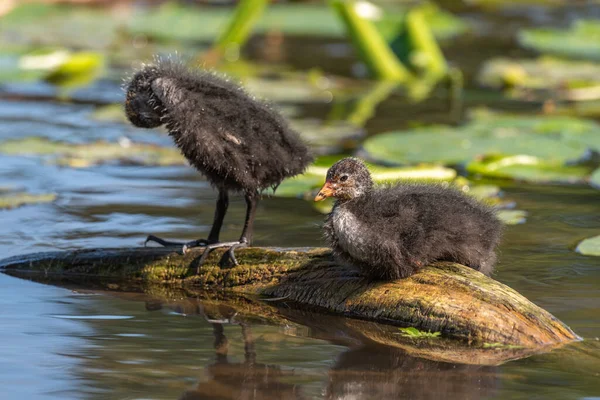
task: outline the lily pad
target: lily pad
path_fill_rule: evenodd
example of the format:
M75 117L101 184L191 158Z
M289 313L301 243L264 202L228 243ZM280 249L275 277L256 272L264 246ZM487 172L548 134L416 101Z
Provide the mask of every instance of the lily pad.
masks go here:
M533 49L541 53L557 55L564 57L594 60L596 61L600 60L600 23L596 20L579 20L568 30L544 28L526 29L521 31L518 36L518 40L522 46Z
M547 117L515 116L478 113L470 123L460 127L438 126L385 133L367 139L363 144L363 149L370 160L390 165L413 164L423 162L450 165L465 164L470 167L471 172L487 176L512 178L536 181L579 181L591 172L587 167L570 166L571 163L586 159L589 155L590 150L598 151L600 147L600 126L592 121L566 117Z
M516 97L524 97L529 99L537 94L540 99L547 99L550 90L553 98L577 101L583 100L588 101L600 98L600 65L586 61L571 61L548 57L542 57L534 60L499 58L490 60L485 62L478 76L477 80L481 85L498 89L510 88L510 94Z
M69 166L75 168L83 168L109 162L115 162L124 164L147 165L185 165L186 161L177 149L141 143L132 143L126 138L119 143L99 142L85 144L75 144L51 141L45 138L30 137L25 139L5 141L0 143L0 153L14 155L32 155L49 157L51 161L61 165Z
M46 81L55 85L65 88L71 88L88 84L100 76L104 65L104 55L92 52L78 52L70 55L61 63L57 67L53 68L45 78Z
M600 256L600 235L585 239L578 244L576 248L576 252L584 255L595 256Z
M31 204L53 202L56 198L56 194L31 194L24 192L2 192L0 195L0 209L10 209L20 207L24 205Z
M582 183L590 172L589 168L585 166L569 166L558 163L548 162L535 156L523 155L515 155L511 156L491 156L478 160L473 161L467 164L466 168L469 173L476 175L481 175L489 177L520 180L529 182L544 183Z
M522 224L526 222L527 212L522 210L509 210L503 209L496 212L497 217L506 225L513 225Z

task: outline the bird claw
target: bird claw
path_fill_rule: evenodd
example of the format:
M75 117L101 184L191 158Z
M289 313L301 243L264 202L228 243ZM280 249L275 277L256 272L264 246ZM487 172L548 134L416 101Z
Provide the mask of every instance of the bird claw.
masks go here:
M204 263L211 252L215 249L225 247L230 247L223 255L219 263L220 267L234 266L239 265L234 253L235 249L249 246L247 239L243 239L238 242L230 242L214 243L208 244L204 247L204 251L201 256L199 260L197 265L196 274L200 274L200 268Z
M236 266L239 265L234 253L235 249L239 248L248 247L248 242L246 241L240 241L240 242L231 246L226 253L224 253L220 261L219 262L220 267L226 267L229 262L230 262L232 266Z

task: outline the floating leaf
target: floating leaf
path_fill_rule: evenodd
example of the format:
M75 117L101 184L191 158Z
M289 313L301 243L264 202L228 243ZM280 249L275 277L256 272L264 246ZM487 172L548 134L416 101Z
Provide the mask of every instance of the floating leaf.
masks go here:
M23 192L16 192L8 193L0 193L0 209L10 209L19 207L27 204L31 204L51 202L56 199L56 194L31 194Z
M516 155L512 156L491 156L468 163L466 168L469 173L476 175L483 175L489 177L521 180L530 182L543 183L581 183L590 172L589 168L585 166L570 166L559 163L549 162L534 156L524 155Z
M548 91L552 91L552 97L561 99L577 101L582 100L587 101L600 98L600 65L591 62L562 60L550 57L543 57L535 60L525 59L515 59L499 58L486 61L479 74L477 80L481 85L499 89L508 88L513 89L509 92L516 97L525 97L529 99L537 94L540 99L548 99Z
M596 20L579 20L568 30L544 28L526 29L521 31L518 36L519 43L524 47L531 48L539 52L544 53L557 55L565 57L586 59L600 61L600 23Z
M590 172L588 168L568 165L573 162L586 159L589 155L589 150L600 150L600 126L592 121L566 117L538 117L491 115L480 113L469 123L460 127L436 126L411 130L390 132L368 138L363 144L363 148L368 158L386 164L442 163L447 165L466 164L470 167L470 172L486 176L512 178L536 181L553 181L568 182L579 181Z
M576 248L576 252L584 255L595 256L600 256L600 235L585 239L578 244Z
M62 63L52 70L45 78L48 82L61 87L69 87L82 86L90 83L100 75L104 64L104 58L102 54L91 52L82 52L72 54Z
M183 165L187 163L177 149L161 147L154 145L138 143L132 143L126 139L119 143L98 142L86 144L74 144L51 141L45 138L38 138L33 137L23 139L0 142L0 153L14 155L31 155L46 156L58 164L78 168L109 162L115 162L140 165Z
M409 337L412 338L426 338L430 339L433 338L437 338L441 336L441 332L434 332L426 331L428 332L418 330L417 328L412 327L408 327L406 328L398 328L401 332L399 333L403 336Z
M505 224L509 225L513 225L522 224L526 222L527 212L522 210L507 210L503 209L496 212L497 217Z

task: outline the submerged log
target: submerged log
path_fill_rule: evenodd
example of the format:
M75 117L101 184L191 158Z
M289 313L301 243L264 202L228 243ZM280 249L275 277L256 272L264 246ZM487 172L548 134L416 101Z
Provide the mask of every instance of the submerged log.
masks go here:
M411 326L423 331L440 332L444 337L464 339L468 342L490 347L507 346L541 350L556 347L580 338L563 323L510 288L470 268L454 263L438 263L424 268L418 273L408 278L391 282L367 282L356 270L336 264L328 249L297 249L251 248L237 250L236 254L240 265L232 268L220 268L217 263L223 252L218 250L209 256L207 262L194 274L202 249L183 255L167 248L139 248L135 249L101 249L37 253L0 260L0 271L13 275L80 277L174 284L180 287L219 291L228 291L243 295L270 297L291 302L300 308L310 308L344 316L398 326Z

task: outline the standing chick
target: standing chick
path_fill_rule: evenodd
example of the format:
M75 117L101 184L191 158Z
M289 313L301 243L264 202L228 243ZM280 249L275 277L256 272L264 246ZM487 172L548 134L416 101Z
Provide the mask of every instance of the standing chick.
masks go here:
M268 188L276 188L283 179L302 173L312 160L309 150L296 132L290 129L285 119L267 105L252 98L239 86L205 71L189 70L179 61L162 60L137 72L128 84L125 107L127 117L136 127L149 128L165 125L170 135L190 164L203 174L219 193L212 227L207 239L201 239L186 243L169 242L151 235L146 239L165 245L182 245L184 252L193 247L206 246L201 263L212 249L220 247L231 247L220 262L225 264L227 256L233 264L237 264L234 253L235 248L248 246L252 240L254 215L261 192ZM243 229L239 242L219 243L219 235L228 206L229 191L243 193L248 207Z
M363 162L355 158L346 158L339 161L328 170L326 182L314 200L318 201L334 196L337 200L324 225L325 238L339 260L360 268L365 276L373 280L391 280L408 277L413 274L421 267L435 261L450 261L464 264L487 275L491 274L496 259L495 250L500 240L501 224L490 208L456 190L434 185L412 184L401 184L387 187L375 188L368 170Z

